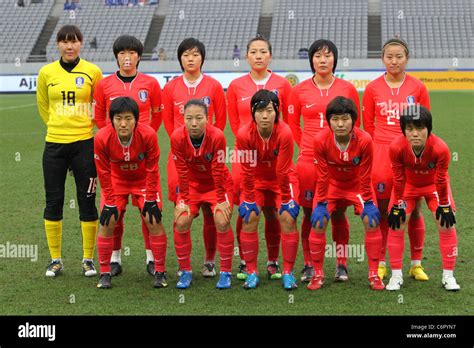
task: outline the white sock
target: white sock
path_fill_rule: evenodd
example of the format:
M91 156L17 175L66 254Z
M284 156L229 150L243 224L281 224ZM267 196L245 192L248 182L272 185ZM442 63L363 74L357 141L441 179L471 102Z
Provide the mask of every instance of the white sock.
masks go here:
M453 276L453 270L444 270L443 268L443 277L452 276Z
M394 277L398 276L403 277L402 270L400 269L398 270L392 269L392 277Z
M421 260L411 260L411 264L412 268L414 266L421 266Z
M111 258L111 262L115 262L121 264L121 249L119 250L113 250Z
M146 263L148 264L150 262L154 262L154 257L151 249L146 249Z
M379 266L386 266L386 262L384 261L379 261Z

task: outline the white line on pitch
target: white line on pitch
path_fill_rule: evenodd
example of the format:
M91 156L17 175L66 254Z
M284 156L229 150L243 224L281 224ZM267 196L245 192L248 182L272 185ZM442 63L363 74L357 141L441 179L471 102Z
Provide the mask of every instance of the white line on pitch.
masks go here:
M34 103L32 104L27 104L23 105L13 106L8 107L0 108L0 111L8 110L12 109L23 108L29 107L37 105L38 104Z

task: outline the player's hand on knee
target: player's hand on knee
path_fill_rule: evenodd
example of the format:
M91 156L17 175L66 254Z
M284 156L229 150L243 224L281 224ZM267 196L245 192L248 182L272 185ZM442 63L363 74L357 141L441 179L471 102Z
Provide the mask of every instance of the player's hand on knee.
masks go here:
M367 215L368 219L368 223L370 227L375 227L379 225L380 219L380 212L372 200L367 200L369 201L364 202L364 207L361 216L362 221ZM375 224L372 224L373 221L375 221Z
M239 207L239 213L240 217L244 220L244 223L248 223L251 212L254 211L257 216L259 215L259 210L257 204L254 202L246 202L244 201Z
M314 209L311 215L311 224L313 228L318 228L317 224L319 221L319 228L323 229L324 225L324 219L325 217L328 222L330 219L330 215L327 208L327 202L318 202L317 206Z
M292 198L290 201L286 203L282 203L279 211L280 216L284 211L288 212L293 219L295 221L299 213L300 207Z
M112 216L114 216L116 222L117 221L118 221L119 214L116 206L110 206L104 205L104 206L101 212L100 219L100 224L103 226L108 226L110 222Z
M456 223L455 216L455 215L450 205L444 206L439 205L436 211L436 220L440 221L440 226L443 227L448 228L452 227Z
M396 230L400 228L402 222L404 223L406 220L406 203L402 201L397 204L393 205L388 216L388 223L389 227L393 230Z
M161 210L159 208L157 204L156 200L154 201L145 201L145 203L142 212L142 216L146 217L147 212L148 214L148 220L150 224L153 224L153 218L155 218L157 224L161 222L162 216Z
M174 221L175 223L182 214L187 214L187 217L190 218L191 214L189 205L185 204L183 200L182 200L180 201L179 201L175 208L174 213Z
M226 222L230 222L232 214L232 208L228 202L227 201L223 201L225 202L219 203L214 207L214 211L213 212L215 218L217 212L220 211L223 215L225 219Z

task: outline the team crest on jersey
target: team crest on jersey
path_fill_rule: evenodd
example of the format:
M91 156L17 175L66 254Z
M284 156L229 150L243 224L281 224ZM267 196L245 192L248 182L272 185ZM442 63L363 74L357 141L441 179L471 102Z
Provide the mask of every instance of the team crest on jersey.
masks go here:
M407 99L407 104L410 105L414 105L415 103L415 97L413 95L409 95L408 97L407 95L406 101Z
M313 191L307 190L306 190L304 194L304 196L307 201L311 201L313 199L314 195Z
M377 183L377 190L379 193L383 193L385 190L385 184L381 182Z
M211 161L213 157L212 153L206 153L204 156L205 160L207 160L209 162Z
M201 99L203 103L204 102L207 106L208 107L209 107L211 103L211 101L210 97L206 96Z
M139 100L142 102L146 102L146 101L148 98L148 91L146 90L141 90L138 92Z
M358 165L360 162L360 157L355 157L352 159L352 163L355 165Z
M84 85L85 80L84 79L82 76L80 76L75 79L75 83L77 88L82 88Z
M138 156L138 160L143 160L145 157L145 153L139 153Z
M428 168L433 169L435 167L435 163L433 162L429 162L428 164Z
M278 149L274 149L273 152L274 155L277 156L279 152L279 150Z

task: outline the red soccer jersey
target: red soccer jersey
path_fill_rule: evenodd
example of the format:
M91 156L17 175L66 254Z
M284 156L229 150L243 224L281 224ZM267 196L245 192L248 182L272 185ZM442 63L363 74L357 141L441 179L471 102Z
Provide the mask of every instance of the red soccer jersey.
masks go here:
M349 144L343 152L337 145L334 134L330 128L328 127L313 138L313 150L318 179L316 187L317 201L322 202L326 201L329 185L333 185L342 191L359 192L363 201L374 199L372 195L371 174L373 155L373 144L370 135L366 132L356 127L354 129Z
M420 157L416 157L409 142L404 135L399 136L391 143L389 152L392 165L395 202L403 199L405 183L409 183L412 186L421 188L435 184L440 205L445 205L449 204L448 193L448 168L450 160L450 152L448 147L445 142L434 134L430 134L428 138L424 149Z
M358 93L355 87L349 82L339 78L335 78L333 84L326 90L320 90L313 80L313 77L302 82L294 87L290 95L289 110L289 124L296 142L300 148L300 156L310 161L313 159L313 144L314 136L322 130L328 127L325 114L327 106L331 100L338 96L341 96L352 99L356 105L359 114L360 105ZM301 129L300 118L302 114L305 128ZM356 123L357 128L361 123L358 116Z
M397 137L401 134L399 119L399 115L408 105L419 104L429 109L430 105L429 95L426 88L422 82L415 78L407 74L400 88L391 88L386 82L384 74L368 84L365 89L362 102L363 106L362 114L364 130L368 132L376 143L389 144Z
M94 120L98 128L103 128L106 124L110 123L109 112L111 102L118 97L129 97L135 100L139 107L139 122L150 125L156 132L161 124L161 113L159 110L162 100L161 93L161 87L156 79L148 75L138 72L133 81L129 83L124 83L115 73L101 80L96 88L94 92ZM158 110L154 113L153 110Z
M270 75L262 84L257 84L257 82L252 79L250 73L236 79L231 82L227 90L227 107L230 125L233 133L236 136L240 127L248 122L252 121L250 102L252 97L258 90L265 89L276 92L280 102L280 109L282 113L283 119L287 124L288 120L288 102L291 91L291 86L285 78L269 71Z
M171 137L171 148L176 169L178 174L180 194L184 200L186 204L189 204L189 191L190 187L197 191L204 192L210 191L215 189L219 203L226 201L225 195L226 191L225 184L230 177L230 172L225 164L226 142L224 133L219 129L209 124L206 127L204 138L199 148L195 148L192 143L188 132L185 126L180 127L174 131Z
M242 126L238 132L237 139L237 145L239 160L241 162L242 174L242 192L244 201L251 202L255 202L255 187L270 187L273 183L277 182L280 189L282 203L294 198L292 190L290 186L289 173L295 169L292 160L294 148L293 139L289 126L283 122L275 123L270 139L264 140L259 133L255 121Z
M146 194L145 199L151 201L156 200L159 182L158 162L159 160L159 149L156 132L150 127L141 123L138 123L129 145L125 146L120 143L118 136L111 123L98 131L94 139L94 154L95 162L100 183L105 200L106 205L115 206L115 194Z
M214 116L214 121L213 125L222 130L226 127L226 107L225 96L221 84L216 80L209 76L203 74L198 82L191 85L187 83L182 75L168 82L163 89L163 115L164 125L168 134L170 137L176 129L184 125L184 105L191 99L202 99L208 106L208 115L211 122Z

